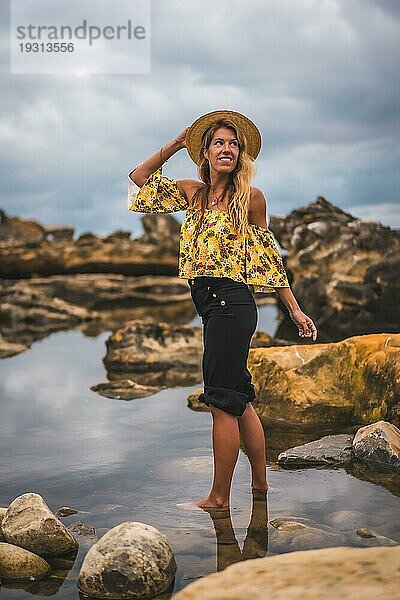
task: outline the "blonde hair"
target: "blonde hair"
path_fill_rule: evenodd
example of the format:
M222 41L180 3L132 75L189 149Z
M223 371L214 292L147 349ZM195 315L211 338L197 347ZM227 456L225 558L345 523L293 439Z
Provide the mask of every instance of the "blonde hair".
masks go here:
M200 214L196 229L196 237L200 231L208 201L208 197L211 187L210 169L208 160L204 155L204 149L208 149L215 133L220 128L227 128L233 130L238 141L239 151L237 163L233 172L229 174L229 178L223 194L223 199L228 193L228 213L231 219L235 232L244 236L248 222L248 214L251 191L251 183L255 173L254 163L247 151L247 141L241 130L230 119L219 119L209 126L203 134L198 167L198 176L205 185L198 188L193 196L192 205Z

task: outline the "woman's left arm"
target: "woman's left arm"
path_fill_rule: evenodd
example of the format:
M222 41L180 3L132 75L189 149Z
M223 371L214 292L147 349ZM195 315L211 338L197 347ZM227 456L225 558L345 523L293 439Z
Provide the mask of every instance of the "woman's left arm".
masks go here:
M290 316L293 321L297 326L300 337L312 337L314 342L317 338L317 329L311 318L306 315L300 308L298 303L290 287L274 287L275 291L287 308ZM252 187L251 192L249 215L249 221L257 226L268 229L267 203L262 191L255 187Z
M293 322L296 324L300 337L311 337L314 342L317 338L317 329L312 319L305 314L300 308L296 299L290 287L281 287L277 288L274 288L276 293L285 305Z

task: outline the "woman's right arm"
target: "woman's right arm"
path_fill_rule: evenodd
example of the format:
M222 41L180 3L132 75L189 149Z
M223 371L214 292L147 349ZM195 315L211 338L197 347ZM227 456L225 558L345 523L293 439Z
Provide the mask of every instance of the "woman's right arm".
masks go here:
M189 128L188 126L175 138L162 147L162 159L160 150L159 150L143 162L136 166L128 175L133 182L140 187L144 185L148 178L152 174L158 169L172 156L178 151L186 146L186 133Z

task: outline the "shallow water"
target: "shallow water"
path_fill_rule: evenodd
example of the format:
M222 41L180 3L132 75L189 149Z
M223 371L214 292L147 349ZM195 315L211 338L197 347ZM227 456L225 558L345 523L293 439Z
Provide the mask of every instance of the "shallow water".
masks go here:
M176 507L176 503L198 499L207 495L212 477L211 418L208 413L194 412L187 407L187 395L199 386L166 390L150 397L127 402L104 398L91 391L90 386L105 380L105 371L102 362L108 332L96 338L87 338L79 330L55 334L33 345L31 350L0 362L1 431L0 446L0 506L6 506L18 495L30 491L41 494L54 512L61 506L75 507L82 512L62 520L67 524L81 521L95 528L98 538L110 528L124 521L137 521L151 524L167 535L178 565L174 586L175 592L195 579L240 560L283 551L271 526L266 526L266 502L255 502L251 524L250 468L245 456L241 451L234 478L230 518L226 516L214 521L208 513L183 511ZM269 469L268 518L295 517L310 519L313 526L331 532L336 530L329 526L329 515L338 511L353 511L355 527L369 527L400 542L398 523L400 498L378 485L357 479L342 469L285 471L271 463ZM57 599L78 598L76 580L84 555L92 542L80 536L80 549L71 570L59 571L60 579L35 584L31 592L1 588L1 596L5 599L28 598L32 593L41 598L53 593ZM272 332L273 314L269 306L260 309L259 328ZM291 445L290 437L278 433L271 441L275 454ZM323 433L318 432L307 436L304 441L320 437Z

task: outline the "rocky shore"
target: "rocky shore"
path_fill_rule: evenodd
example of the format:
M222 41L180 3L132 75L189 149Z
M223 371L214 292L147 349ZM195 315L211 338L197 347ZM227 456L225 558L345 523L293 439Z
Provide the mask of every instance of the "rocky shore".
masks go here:
M33 314L47 311L46 303L53 298L68 304L58 306L57 316L50 312L48 321L61 320L60 329L69 321L70 327L88 320L99 322L99 311L105 321L111 309L147 307L151 305L173 306L177 301L181 305L170 314L171 319L183 319L190 314L190 299L186 282L177 278L179 223L172 215L143 215L142 220L144 232L138 239L131 239L129 231L117 231L102 238L92 233L83 233L75 239L73 229L67 226L45 226L35 221L9 216L0 210L0 301L20 308L22 319L31 301ZM400 285L398 276L400 249L400 232L377 223L361 221L320 198L306 207L293 211L284 218L271 217L270 226L285 253L285 261L293 289L305 311L312 315L318 327L320 341L337 341L353 335L383 332L396 333L400 326ZM285 308L281 308L281 322L275 335L282 339L297 339L297 334ZM274 295L256 294L257 302L275 301ZM2 334L9 342L14 333L11 327ZM8 309L2 319L7 323L13 320ZM88 310L89 314L79 313L78 308ZM133 318L142 318L138 313Z
M271 218L271 228L286 254L285 260L294 291L319 328L318 344L296 338L296 331L284 310L275 338L259 331L253 336L248 364L256 390L255 408L266 430L282 435L273 465L279 471L312 468L340 468L398 494L400 485L400 401L400 286L398 277L400 233L377 223L365 223L321 199L282 218ZM0 358L12 357L53 332L78 328L90 337L109 330L104 359L105 378L91 386L92 391L111 399L136 400L170 387L187 387L201 384L202 328L188 325L196 314L186 282L177 277L179 224L172 215L144 215L142 237L132 240L129 232L118 231L102 238L89 232L76 237L69 226L48 226L0 213ZM74 564L78 549L86 552L76 584L80 592L97 598L171 598L177 565L172 547L165 536L150 524L133 521L118 523L99 538L92 524L78 521L65 526L61 520L79 511L66 506L53 513L40 494L25 493L0 510L0 578L3 586L43 595L55 595ZM393 598L397 591L396 575L400 567L397 528L392 538L383 517L374 518L343 508L315 521L285 514L268 521L270 555L230 566L221 573L205 577L173 596L177 598L265 598L266 586L273 598L335 598L355 596ZM208 411L198 400L200 389L191 393L187 401L190 410ZM256 295L257 303L275 302L273 296Z

